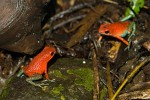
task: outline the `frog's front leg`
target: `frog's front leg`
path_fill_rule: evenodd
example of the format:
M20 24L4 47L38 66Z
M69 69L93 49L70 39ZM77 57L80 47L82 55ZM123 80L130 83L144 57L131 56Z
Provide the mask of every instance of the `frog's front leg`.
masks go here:
M23 68L22 70L21 68L17 75L17 77L20 77L24 72Z
M99 38L97 42L99 48L100 46L101 48L101 41L103 37L101 36L99 36Z
M26 79L27 82L35 86L42 87L43 85L47 85L49 84L45 84L43 83L39 84L32 82L34 81L42 79L42 75L40 74L36 74Z
M47 80L49 80L48 71L47 73L47 68L45 68L45 76ZM46 66L47 66L47 65L46 64Z

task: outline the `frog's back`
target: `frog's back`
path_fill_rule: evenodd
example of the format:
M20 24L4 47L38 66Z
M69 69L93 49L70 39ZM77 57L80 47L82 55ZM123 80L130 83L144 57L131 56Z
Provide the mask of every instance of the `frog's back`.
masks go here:
M109 32L112 34L120 36L125 33L126 29L127 30L130 23L131 22L125 21L127 22L116 22L109 25Z
M45 68L47 65L48 64L44 61L43 60L42 58L36 58L38 59L33 59L28 66L24 68L24 73L29 76L33 76L35 74L43 74L45 70Z

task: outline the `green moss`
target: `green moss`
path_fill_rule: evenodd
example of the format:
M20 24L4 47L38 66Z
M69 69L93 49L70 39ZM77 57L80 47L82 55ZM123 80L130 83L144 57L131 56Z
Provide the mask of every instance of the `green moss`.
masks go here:
M64 88L61 84L57 87L53 87L53 88L50 92L50 94L57 96L58 96L62 93L60 92L64 90Z
M7 98L8 93L9 95L10 90L10 86L11 82L15 79L12 77L11 77L8 79L7 80L4 87L2 87L2 90L0 96L0 100L3 100L6 96Z
M75 80L75 84L79 85L84 86L86 90L91 91L92 91L94 83L93 78L93 70L92 70L88 68L82 68L78 69L75 69L67 70L68 75L69 74L73 74L77 76L78 76Z
M61 70L53 70L53 74L57 77L62 78L65 80L68 78L59 71Z
M107 89L104 85L100 91L100 100L104 100L105 96L106 98L107 93Z
M65 96L63 95L62 94L60 99L62 100L65 100Z

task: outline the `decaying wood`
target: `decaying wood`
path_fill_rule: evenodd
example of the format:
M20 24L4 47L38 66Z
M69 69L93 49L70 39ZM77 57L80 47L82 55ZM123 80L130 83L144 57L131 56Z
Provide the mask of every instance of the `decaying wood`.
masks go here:
M66 46L69 48L73 46L77 43L83 38L86 33L90 28L97 20L98 18L104 14L107 10L109 6L107 5L99 5L95 7L94 12L92 9L91 12L76 26L79 27L80 27L77 32L78 33L76 33L71 37Z
M100 92L100 86L99 82L100 84L99 77L98 64L96 57L96 53L94 49L93 50L92 52L93 56L93 62L94 76L94 85L93 96L93 100L99 100Z
M108 61L107 63L107 67L106 65L107 70L106 73L107 82L108 92L109 98L110 100L113 96L113 89L111 77L110 70L110 65Z
M41 33L41 21L44 14L42 16L41 12L42 8L43 7L45 2L49 0L0 0L0 12L1 10L0 19L0 48L3 49L16 52L26 53L31 54L41 47L42 46L42 42L40 39Z

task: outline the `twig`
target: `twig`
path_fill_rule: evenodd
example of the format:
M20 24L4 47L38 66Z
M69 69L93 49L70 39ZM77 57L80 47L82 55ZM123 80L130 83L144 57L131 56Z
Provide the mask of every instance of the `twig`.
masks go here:
M99 88L100 84L99 86L99 77L98 64L97 62L95 50L94 49L92 50L93 56L93 61L94 75L94 85L93 96L93 100L99 100L99 93L100 95L99 90L100 92Z
M108 5L97 5L95 8L96 11L99 11L99 14L96 13L92 11L90 12L89 13L84 19L79 22L81 23L77 23L79 24L75 26L75 28L80 26L80 27L76 33L72 36L66 45L66 47L70 48L71 47L77 44L84 36L90 28L91 26L92 28L92 26L97 20L97 19L105 13L109 7Z
M52 30L56 30L57 28L61 27L70 22L76 20L81 19L86 16L84 15L79 15L81 16L77 16L69 19L54 26Z
M113 96L113 92L111 78L110 69L110 65L108 61L107 63L107 67L106 65L107 71L106 70L107 75L106 76L107 80L107 84L109 97L111 99Z
M82 8L86 6L89 7L89 5L92 5L92 3L88 4L87 3L83 3L83 4L76 5L66 10L59 13L52 17L51 17L49 22L50 24L57 19L62 18L64 15L72 12Z
M130 78L134 76L139 69L149 61L150 61L149 58L149 57L143 61L137 66L135 68L127 77L123 82L116 92L111 99L112 100L114 100L121 90L123 88Z
M90 5L94 4L92 3L87 4L89 3L83 3L81 4L76 5L72 7L70 7L70 8L55 15L49 19L48 24L51 26L54 21L56 20L64 17L64 15L68 14L75 11L79 9L81 9L85 7L90 7L91 9L91 6ZM54 29L58 28L55 26L55 28L50 28L44 33L51 33L53 29ZM44 35L43 37L45 37Z
M114 77L115 75L115 78L119 79L119 78L111 69L110 72ZM102 67L103 69L107 71L108 70L104 67Z
M118 2L111 0L102 0L105 2L113 4L118 5ZM149 7L147 6L145 6L142 8L149 9Z
M64 21L58 24L51 28L50 28L44 32L44 33L41 39L44 40L46 36L47 37L48 37L48 33L51 33L52 30L55 30L59 28L60 27L62 27L66 24L70 23L72 21L81 19L85 17L87 15L79 15L81 16L77 16ZM70 32L70 31L69 30L69 32Z
M114 1L110 0L102 0L105 2L113 4L118 5L118 3Z

